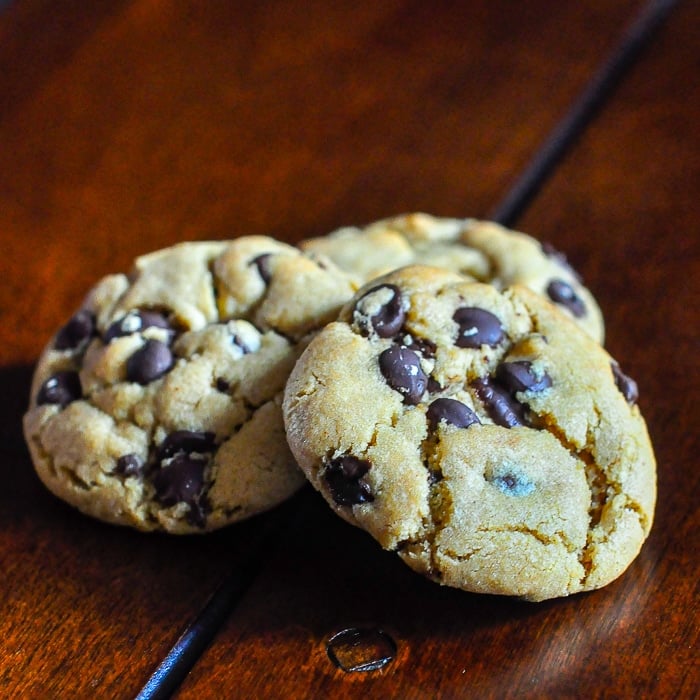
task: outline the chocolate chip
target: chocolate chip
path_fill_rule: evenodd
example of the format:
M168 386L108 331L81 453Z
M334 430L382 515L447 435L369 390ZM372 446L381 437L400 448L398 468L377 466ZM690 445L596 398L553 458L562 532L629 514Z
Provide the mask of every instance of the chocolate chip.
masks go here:
M157 379L165 374L172 368L174 361L172 353L165 343L155 340L147 340L143 346L129 357L126 363L127 380L144 385Z
M230 383L225 379L221 377L216 379L215 385L217 390L222 393L228 393L230 387Z
M565 281L560 279L552 279L548 285L546 291L551 300L567 308L577 319L586 316L586 308L584 302L576 293L571 285Z
M93 336L95 332L95 317L93 313L86 309L82 309L75 314L58 332L54 344L55 349L60 350L75 349L84 341Z
M270 283L272 275L270 264L271 253L264 253L257 256L250 261L249 265L253 265L257 267L258 272L266 285Z
M427 382L427 389L429 393L437 393L443 390L442 386L436 379L429 375Z
M406 313L403 307L402 295L398 287L392 284L385 284L372 288L357 301L355 308L362 315L362 304L370 297L386 291L391 295L388 300L381 304L376 312L369 317L369 323L379 337L388 338L395 336L401 329L405 320ZM369 331L368 327L362 330Z
M201 431L178 430L168 434L159 446L157 452L157 457L160 462L179 453L189 454L193 453L204 454L211 453L216 449L214 433Z
M338 505L349 506L373 501L374 497L368 484L360 479L371 469L371 462L350 455L346 455L331 460L326 467L324 474L324 478L334 500Z
M532 370L532 363L528 361L514 361L512 362L505 362L498 366L496 372L497 381L512 393L527 391L540 392L552 386L552 380L545 371L539 379Z
M161 468L156 474L153 481L157 498L164 506L171 506L181 502L192 504L196 501L202 489L204 482L204 471L206 464L205 459L180 454L174 457L168 465Z
M628 404L633 405L637 402L639 395L637 383L631 378L622 372L618 364L615 361L611 362L611 366L616 385L618 389L622 394Z
M115 473L126 477L133 476L137 476L143 473L143 469L144 465L140 458L136 454L131 453L120 456L117 461L115 471Z
M421 354L426 358L434 358L437 348L435 343L427 339L408 335L404 337L402 345L416 352Z
M480 378L473 383L477 395L484 405L491 419L498 425L509 428L526 425L523 405L510 396L507 390L489 378Z
M456 309L452 319L459 325L457 338L455 343L458 347L467 348L478 348L484 345L493 347L499 344L504 338L504 333L500 320L492 313L483 309L474 307L464 307Z
M190 503L190 508L186 516L187 523L197 527L204 528L206 524L206 517L211 511L211 505L206 497L203 495L194 502Z
M413 351L401 346L392 346L382 352L379 358L379 366L382 374L391 388L399 392L404 398L404 402L410 405L416 405L420 400L427 386L427 377L421 368L419 356Z
M151 327L161 328L172 331L173 329L165 315L159 312L150 310L136 310L130 312L110 325L103 336L103 342L107 344L116 338L139 332Z
M52 404L64 407L73 401L77 400L82 397L82 390L78 373L74 371L60 371L49 377L42 385L37 395L37 405Z
M459 428L466 428L473 424L480 424L479 419L472 409L463 403L457 400L449 398L438 398L431 403L427 410L426 415L431 430L435 430L441 421Z

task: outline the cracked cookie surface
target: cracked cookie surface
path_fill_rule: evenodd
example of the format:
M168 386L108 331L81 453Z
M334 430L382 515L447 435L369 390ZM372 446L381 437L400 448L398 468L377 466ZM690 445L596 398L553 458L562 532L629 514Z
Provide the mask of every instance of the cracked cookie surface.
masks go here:
M249 236L230 241L182 244L138 258L130 275L115 274L102 279L88 295L81 309L59 330L40 357L32 384L30 406L24 418L24 431L38 476L54 494L87 514L112 523L175 533L192 533L213 530L272 507L293 494L305 481L286 445L281 410L282 391L289 373L310 335L334 317L358 286L329 262L267 237Z
M435 266L458 272L502 289L515 284L524 285L553 302L599 343L604 340L604 327L602 315L596 300L560 252L524 233L511 230L492 222L469 219L439 218L421 212L379 220L363 228L344 227L328 235L300 242L301 249L327 255L341 268L357 275L366 282L399 267L416 264Z
M409 566L437 582L475 592L512 595L535 601L598 588L618 577L637 555L651 527L656 495L655 462L644 421L636 404L636 386L608 353L554 306L525 287L516 286L500 291L489 285L467 282L457 272L415 265L378 278L361 288L338 317L313 339L296 364L285 389L283 408L289 446L310 481L340 516L369 532L384 548L395 551Z

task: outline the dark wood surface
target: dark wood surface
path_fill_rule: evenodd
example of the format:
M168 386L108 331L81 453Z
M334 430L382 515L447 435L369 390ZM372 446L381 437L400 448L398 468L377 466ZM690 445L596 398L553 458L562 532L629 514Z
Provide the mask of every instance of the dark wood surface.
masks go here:
M0 12L0 372L3 391L1 431L0 554L4 568L0 593L0 697L134 697L222 580L245 557L256 532L274 522L275 513L200 538L145 535L91 521L48 494L34 474L20 431L33 364L45 342L102 274L127 270L134 256L180 241L265 233L290 241L405 211L421 210L444 216L485 216L493 210L643 5L632 0L497 2L209 2L16 0ZM664 27L516 225L565 251L600 301L608 326L607 348L637 380L659 464L659 497L655 527L639 557L619 580L598 592L540 604L468 594L423 581L365 535L335 518L312 492L306 491L288 508L290 520L266 547L261 570L178 691L179 698L220 697L694 697L698 691L698 434L699 212L700 188L698 49L700 3L680 2ZM381 671L347 674L329 662L324 643L336 631L356 624L380 626L397 642L396 658Z

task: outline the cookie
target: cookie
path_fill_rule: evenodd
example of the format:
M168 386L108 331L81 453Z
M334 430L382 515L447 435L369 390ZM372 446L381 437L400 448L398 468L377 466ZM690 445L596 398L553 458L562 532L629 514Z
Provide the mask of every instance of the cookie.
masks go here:
M39 360L32 383L30 407L24 418L25 435L38 476L54 494L87 514L112 523L172 533L189 533L213 530L275 506L306 483L286 445L281 410L282 391L290 370L311 334L332 319L358 286L330 262L315 258L270 238L251 236L227 242L185 243L138 258L131 275L108 275L90 291L81 309L56 333Z
M516 284L526 286L557 305L592 337L602 344L604 337L603 318L596 300L566 260L565 256L550 245L541 243L527 234L510 230L492 222L469 219L440 218L421 213L416 213L377 221L364 228L345 227L326 236L305 240L300 245L301 249L325 255L343 269L357 275L366 282L399 267L414 264L436 266L459 272L500 289Z
M458 273L417 265L392 272L364 286L338 317L311 341L291 373L282 407L291 451L313 485L340 516L370 533L386 549L395 551L411 568L442 584L474 592L510 595L536 601L598 588L618 577L636 556L651 527L656 496L654 456L638 405L636 385L606 351L554 306L526 287L516 286L500 291L493 286L465 281Z

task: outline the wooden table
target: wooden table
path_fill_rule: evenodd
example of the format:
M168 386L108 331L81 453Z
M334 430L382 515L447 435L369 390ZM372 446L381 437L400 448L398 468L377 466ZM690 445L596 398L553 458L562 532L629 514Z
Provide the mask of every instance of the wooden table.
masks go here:
M0 527L2 566L0 633L0 696L11 698L129 698L139 694L184 631L219 630L176 692L177 698L328 697L474 698L603 697L689 698L698 693L698 462L699 195L700 191L698 56L700 2L680 2L574 145L512 223L566 252L599 300L607 319L607 346L637 381L659 464L656 524L641 554L621 578L599 592L538 604L464 593L430 584L331 513L313 492L305 491L285 509L201 538L146 535L92 521L52 497L35 477L19 427L34 363L43 345L100 275L128 269L135 255L185 240L271 234L289 242L404 211L421 210L444 216L490 216L644 8L638 0L424 2L412 0L361 2L103 0L15 0L0 11L0 376L2 384ZM355 624L384 629L397 644L395 658L379 671L345 673L330 662L325 645L330 635ZM204 608L223 580L224 603ZM168 686L154 684L141 697L162 697Z

